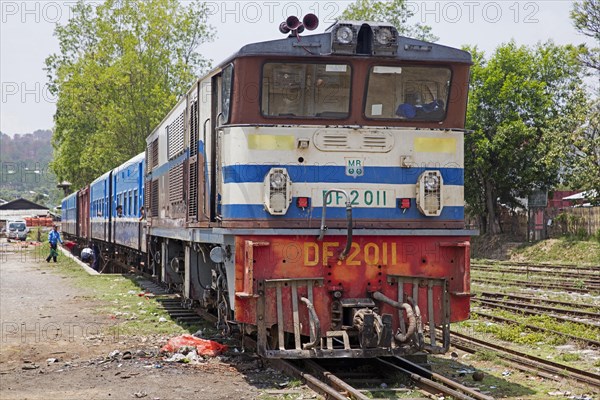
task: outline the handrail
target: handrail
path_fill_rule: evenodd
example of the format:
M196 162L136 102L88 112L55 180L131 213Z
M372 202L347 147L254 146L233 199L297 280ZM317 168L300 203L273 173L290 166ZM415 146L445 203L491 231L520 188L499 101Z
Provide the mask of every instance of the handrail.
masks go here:
M323 206L321 223L320 230L320 234L317 239L318 241L322 241L328 228L325 224L326 217L327 201L331 193L339 193L343 194L346 198L346 207L347 229L347 240L346 245L344 249L340 254L338 258L340 260L344 260L349 253L351 247L352 241L352 203L350 197L346 191L338 189L331 189L324 192L323 197Z

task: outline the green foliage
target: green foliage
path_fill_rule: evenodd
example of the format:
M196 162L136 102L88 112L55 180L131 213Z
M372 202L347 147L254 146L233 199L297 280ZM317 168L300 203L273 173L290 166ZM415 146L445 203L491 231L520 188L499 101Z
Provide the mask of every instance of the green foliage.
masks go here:
M479 351L478 351L474 354L473 359L479 361L493 361L497 359L498 357L496 352L492 350L483 349Z
M488 325L480 324L475 327L475 331L492 334L501 340L527 345L534 345L540 342L542 342L548 339L547 335L537 332L532 332L523 326L519 325L514 325L494 324Z
M567 169L567 180L573 188L584 190L596 190L597 198L589 200L600 203L600 100L596 91L595 99L590 99L585 106L578 110L579 127L563 137L563 141L571 147L565 162ZM575 28L582 34L594 39L596 44L600 45L600 0L585 0L573 4L571 15ZM582 44L579 57L580 63L600 79L600 47L590 48Z
M567 179L571 186L580 190L585 190L591 193L595 191L598 195L588 201L595 203L600 202L600 100L594 101L590 100L582 107L577 112L577 118L579 125L577 128L561 136L563 146L569 150L565 155L565 171L567 175Z
M578 123L575 113L586 101L584 89L582 68L577 59L581 49L571 46L558 46L551 42L531 47L519 46L512 42L499 47L489 59L476 48L467 48L473 55L474 63L472 70L466 128L474 130L465 138L465 196L472 213L481 217L486 223L487 233L497 233L498 227L496 222L498 203L514 207L520 205L519 198L526 198L534 189L549 189L558 182L561 158L565 151L561 138L563 133L577 129Z
M431 33L431 27L419 23L412 25L408 25L408 20L415 14L408 8L406 0L377 1L379 0L356 0L355 3L349 5L341 14L339 18L347 20L386 22L395 26L400 34L406 36L428 41L433 42L437 41L439 38Z
M73 9L73 16L65 26L57 25L55 32L60 44L60 52L47 57L46 65L52 93L58 96L53 143L55 149L54 160L51 167L61 180L66 179L79 187L108 170L144 150L146 138L201 72L209 66L209 62L195 52L199 44L213 39L211 27L207 25L206 5L197 1L180 3L176 0L108 0L96 7L80 0Z
M47 130L39 130L32 133L24 134L16 134L12 137L8 135L0 133L0 160L2 160L2 167L0 173L0 198L9 201L19 198L23 198L33 201L38 204L47 206L51 209L59 204L62 193L57 187L57 178L48 168L49 164L52 159L52 149L51 142L52 132Z
M575 2L571 13L571 17L576 29L581 33L596 40L596 42L600 44L600 0L585 0L581 2ZM587 66L596 70L600 73L600 48L586 49L581 58L582 62Z

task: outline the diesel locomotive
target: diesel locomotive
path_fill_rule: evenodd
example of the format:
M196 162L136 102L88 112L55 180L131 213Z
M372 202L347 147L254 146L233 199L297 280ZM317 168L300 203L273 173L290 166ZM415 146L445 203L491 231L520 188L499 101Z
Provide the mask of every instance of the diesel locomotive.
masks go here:
M301 20L290 16L280 27L286 38L246 45L196 82L147 138L147 150L63 200L65 233L101 244L103 257L133 265L180 293L187 305L204 307L217 314L221 329L256 337L259 355L269 358L367 357L448 351L450 323L468 319L470 295L469 251L471 231L464 228L464 161L463 142L471 55L465 51L401 36L390 24L347 21L337 22L321 34L303 34L319 24L311 13Z

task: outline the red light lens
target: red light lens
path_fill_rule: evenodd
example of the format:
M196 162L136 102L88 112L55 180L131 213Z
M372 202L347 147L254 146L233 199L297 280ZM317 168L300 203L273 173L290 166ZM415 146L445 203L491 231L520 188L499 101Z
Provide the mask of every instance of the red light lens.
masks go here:
M297 207L302 208L308 208L309 204L309 198L307 197L298 197L297 200L296 205L297 203Z
M410 208L410 199L408 198L402 198L404 199L400 199L400 208L402 209L406 209Z

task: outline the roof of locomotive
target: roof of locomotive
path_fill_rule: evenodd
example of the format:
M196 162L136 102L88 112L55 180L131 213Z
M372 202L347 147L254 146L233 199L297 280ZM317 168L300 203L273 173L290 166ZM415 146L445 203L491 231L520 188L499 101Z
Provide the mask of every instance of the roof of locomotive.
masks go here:
M343 54L337 54L332 51L332 36L333 28L327 32L318 34L291 36L281 39L248 44L244 46L236 53L218 65L222 68L233 59L245 56L274 55L292 57L335 56L366 57L372 57L368 55L358 54L353 55ZM472 64L471 54L463 50L434 43L428 42L398 35L398 49L395 56L387 56L386 58L408 61L424 61L461 63ZM349 23L357 25L376 24L364 21L341 21L337 23Z

